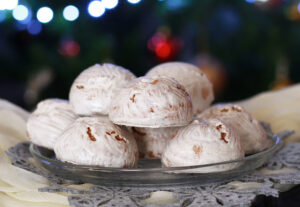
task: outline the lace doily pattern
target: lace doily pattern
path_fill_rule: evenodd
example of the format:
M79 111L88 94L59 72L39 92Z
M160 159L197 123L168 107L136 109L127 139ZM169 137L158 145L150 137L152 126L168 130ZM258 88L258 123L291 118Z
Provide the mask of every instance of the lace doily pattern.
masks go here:
M17 145L9 149L7 153L12 159L12 164L16 166L40 175L48 179L50 183L49 187L38 189L42 192L63 192L68 193L69 205L77 207L102 207L125 206L136 207L147 206L151 207L156 205L147 203L144 200L148 198L152 192L159 191L167 191L172 192L176 202L164 204L163 207L180 206L190 207L213 206L250 206L257 195L278 196L279 191L275 186L278 184L300 184L300 143L292 143L286 146L281 150L262 168L241 177L235 179L230 182L226 182L200 186L169 187L147 188L129 188L107 187L96 185L90 185L89 189L81 190L66 184L79 184L73 181L63 179L47 171L40 166L36 165L29 151L29 143L24 142ZM278 135L282 138L287 136L292 132L284 132Z

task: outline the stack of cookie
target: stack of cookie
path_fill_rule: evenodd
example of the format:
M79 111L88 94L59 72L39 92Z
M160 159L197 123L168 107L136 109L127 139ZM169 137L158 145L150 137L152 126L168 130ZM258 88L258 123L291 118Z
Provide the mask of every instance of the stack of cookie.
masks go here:
M75 80L70 89L69 100L50 99L42 101L28 119L27 126L28 137L34 143L54 150L58 159L75 164L96 165L96 166L129 168L136 167L139 158L149 159L156 158L161 159L163 166L170 167L206 164L232 160L242 158L245 154L250 154L258 152L269 146L266 133L257 120L240 106L230 104L209 107L214 99L213 86L202 71L198 68L190 64L179 62L171 62L159 65L151 69L145 76L137 78L128 70L112 64L95 65L83 71ZM211 171L228 170L228 168L220 169L207 168Z

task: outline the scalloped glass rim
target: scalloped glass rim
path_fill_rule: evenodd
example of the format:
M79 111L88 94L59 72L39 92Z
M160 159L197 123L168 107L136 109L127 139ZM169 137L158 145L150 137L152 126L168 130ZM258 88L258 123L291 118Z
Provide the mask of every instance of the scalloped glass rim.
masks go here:
M190 170L192 169L208 167L235 163L247 161L255 159L274 152L279 149L282 145L282 142L280 138L275 134L274 134L272 138L273 140L273 144L268 148L260 152L250 155L244 157L244 158L233 160L215 163L200 165L187 166L177 167L172 167L150 168L121 168L107 167L103 167L91 165L80 165L64 162L46 157L40 154L40 153L36 148L42 146L38 146L32 143L31 142L30 147L29 149L31 153L34 157L38 159L38 161L42 162L43 160L57 165L63 165L64 168L71 169L85 169L91 171L99 171L122 172L164 172L175 171Z

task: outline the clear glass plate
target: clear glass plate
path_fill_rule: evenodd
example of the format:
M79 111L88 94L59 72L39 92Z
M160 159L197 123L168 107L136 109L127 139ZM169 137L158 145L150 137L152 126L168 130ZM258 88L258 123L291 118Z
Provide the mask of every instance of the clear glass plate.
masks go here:
M163 168L159 159L143 159L139 161L138 168L113 168L94 166L82 165L78 165L62 162L56 159L53 151L33 144L30 145L30 151L34 158L40 162L44 167L53 173L63 178L76 181L97 184L113 186L132 186L136 187L141 186L146 187L178 185L182 185L203 184L228 180L241 175L247 173L260 167L272 156L274 152L281 148L283 144L279 137L273 134L272 141L272 145L268 148L258 153L247 156L241 159L217 163L203 165L179 167ZM223 167L230 165L236 166L232 169L227 171L204 173L190 173L190 171L203 170L204 168L219 167L223 165Z

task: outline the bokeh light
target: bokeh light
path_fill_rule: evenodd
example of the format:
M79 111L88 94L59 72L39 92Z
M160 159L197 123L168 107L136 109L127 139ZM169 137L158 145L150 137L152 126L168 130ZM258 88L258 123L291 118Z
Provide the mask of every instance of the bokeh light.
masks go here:
M115 8L118 4L118 0L102 0L102 2L105 8L110 9L111 9Z
M6 18L6 11L4 10L0 10L0 22L3 22Z
M246 2L251 3L265 3L269 1L267 0L245 0Z
M173 10L177 10L184 6L185 3L184 0L169 0L167 1L166 2L166 6L169 8L167 9Z
M0 10L5 10L6 8L6 3L5 5L6 0L0 0Z
M300 3L298 4L293 4L289 7L287 8L286 13L287 18L291 20L296 21L300 19Z
M38 21L42 23L46 23L50 22L53 18L53 12L51 8L47 7L44 7L40 8L37 12L37 17Z
M179 50L182 46L182 42L180 39L176 38L172 38L171 39L170 34L166 34L167 29L165 32L166 33L160 32L158 32L154 34L152 38L148 40L147 45L148 49L154 52L154 53L159 60L164 61L170 60L175 57L178 53Z
M77 41L71 40L63 40L60 45L60 48L58 50L59 53L64 56L70 57L74 57L78 55L80 51L80 47L79 43L75 42Z
M0 10L5 10L5 9L9 10L13 10L18 4L18 0L0 0Z
M66 6L63 11L63 15L66 20L69 21L75 21L79 16L79 12L78 8L72 5L68 5L70 6Z
M103 3L97 0L90 2L88 6L88 11L90 15L94 17L98 17L102 16L105 12L105 8Z
M12 14L14 18L15 19L19 21L24 21L27 17L28 19L29 13L29 11L27 7L23 5L19 5L13 10Z
M41 32L42 28L42 26L40 22L36 20L32 20L27 26L27 30L30 34L35 35L39 34Z
M161 42L159 43L158 43L155 49L155 52L158 57L163 59L168 58L171 54L171 47L170 43L166 42Z
M132 4L136 4L140 2L142 0L127 0L128 2Z

